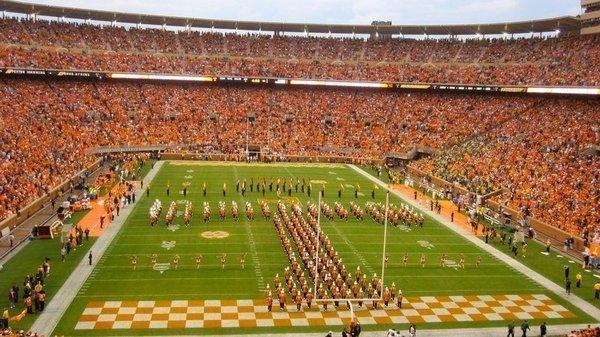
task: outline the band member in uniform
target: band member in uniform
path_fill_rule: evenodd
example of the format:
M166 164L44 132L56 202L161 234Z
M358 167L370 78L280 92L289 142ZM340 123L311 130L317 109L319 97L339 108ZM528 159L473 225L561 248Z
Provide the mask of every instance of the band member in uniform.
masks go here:
M398 292L397 301L397 305L399 309L402 307L403 295L402 291L400 289Z
M173 258L173 263L176 270L178 269L180 259L179 255L176 254Z
M224 198L226 195L226 182L223 183L222 194Z
M312 304L313 296L312 292L312 288L311 287L308 291L308 293L306 295L306 300L308 309L310 309Z
M389 257L386 253L384 260L384 266L387 268L389 260Z
M445 267L446 265L446 255L447 254L443 253L440 258L440 265L441 267Z
M196 265L196 269L199 269L201 264L202 264L203 257L202 254L198 254L195 258Z
M465 258L464 254L461 254L459 262L459 266L463 269L465 268Z
M167 182L166 189L166 193L168 197L170 194L170 182Z
M359 308L362 308L363 305L364 293L362 289L360 289L357 295L357 299L359 300L358 303Z
M385 292L384 290L383 296L384 306L387 307L391 298L391 294L388 288L386 286Z
M480 268L479 267L481 263L481 258L479 255L476 259L476 268Z
M421 267L424 268L426 264L426 258L425 254L422 254L420 260Z
M272 310L273 300L271 295L269 291L269 293L266 299L266 303L268 311L269 312L273 311Z
M203 197L206 197L207 193L207 186L206 182L203 182Z
M246 253L245 253L241 255L240 260L240 264L242 269L245 269L245 261Z
M137 257L136 255L132 255L130 259L131 261L132 269L135 270L136 270L137 266Z
M408 253L405 253L403 257L403 266L406 267L408 262Z
M296 296L295 301L297 309L297 311L299 311L301 310L302 302L302 297L299 292Z
M395 300L396 296L396 286L394 282L393 282L390 288L391 301L393 302Z
M226 258L226 253L223 253L220 259L220 262L223 270L225 268Z
M152 254L150 258L151 262L151 265L154 266L157 262L157 254Z
M280 290L278 294L278 298L280 306L280 309L284 311L286 310L285 305L285 294L283 290Z

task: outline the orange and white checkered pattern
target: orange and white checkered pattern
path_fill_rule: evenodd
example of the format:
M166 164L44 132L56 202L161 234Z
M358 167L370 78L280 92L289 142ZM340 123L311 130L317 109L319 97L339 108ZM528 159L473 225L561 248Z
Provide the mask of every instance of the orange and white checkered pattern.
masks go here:
M76 326L77 330L124 329L206 328L267 327L341 325L349 323L351 313L343 302L336 311L331 302L326 311L314 304L310 310L304 305L301 311L297 311L295 305L287 305L287 311L280 310L276 301L272 312L268 312L263 300L175 300L171 301L98 301L88 303ZM355 314L361 324L381 324L404 323L487 321L566 318L575 317L572 313L542 293L522 295L437 296L410 297L405 299L400 310L392 303L388 308L370 309L371 301L364 301L370 308L354 306Z

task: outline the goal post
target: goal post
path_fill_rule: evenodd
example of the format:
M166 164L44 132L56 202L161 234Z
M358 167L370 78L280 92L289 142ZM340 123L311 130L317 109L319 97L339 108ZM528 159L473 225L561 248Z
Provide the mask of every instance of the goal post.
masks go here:
M377 298L351 299L338 299L342 302L346 302L351 303L355 302L378 301L383 301L385 269L385 263L387 243L388 211L389 213L389 200L390 192L389 187L386 190L386 196L385 207L384 222L383 245L382 251L381 280L382 288L381 295ZM319 191L318 198L317 232L317 245L314 260L315 258L314 269L315 274L314 281L314 291L313 298L316 303L329 302L333 301L333 299L318 299L317 295L317 291L319 287L320 279L318 272L320 241L320 236L322 232L320 220L321 220L321 194ZM352 305L350 305L351 309L353 315Z

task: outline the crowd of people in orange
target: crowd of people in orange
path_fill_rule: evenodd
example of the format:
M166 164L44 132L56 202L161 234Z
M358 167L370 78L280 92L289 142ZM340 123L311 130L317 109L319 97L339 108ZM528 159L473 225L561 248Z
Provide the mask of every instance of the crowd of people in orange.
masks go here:
M481 195L500 189L505 192L493 198L509 207L520 210L524 214L566 230L574 234L583 234L591 238L588 226L600 224L600 194L600 157L592 153L593 146L600 143L600 108L597 101L567 99L553 100L546 99L524 110L520 114L485 133L453 147L436 156L418 161L414 165L425 172L459 184Z
M141 72L186 73L213 75L233 75L410 82L490 84L586 85L591 86L600 85L600 36L566 36L555 38L488 39L454 40L426 39L375 39L279 36L255 34L242 35L180 30L126 28L109 24L99 25L37 20L2 19L0 23L0 67L16 67Z
M599 337L600 335L600 327L592 327L588 325L589 326L585 329L572 331L571 333L567 334L567 337Z
M587 225L600 223L597 207L600 184L598 156L585 156L586 150L600 141L599 110L597 102L578 99L553 99L530 97L452 94L385 92L333 89L329 90L262 88L97 81L6 80L1 83L0 114L5 122L1 128L0 158L4 159L0 171L0 217L11 214L45 193L92 162L95 157L85 154L86 149L98 146L172 144L194 144L193 151L200 153L243 153L247 142L272 156L315 155L380 158L389 153L405 153L416 145L441 150L439 154L416 162L417 168L463 186L481 195L502 188L506 191L497 198L503 203L548 223L580 234Z
M93 162L94 158L84 153L91 147L113 145L195 144L195 150L201 153L243 153L247 136L249 144L261 147L264 153L271 155L333 155L380 158L387 153L407 152L414 145L444 148L493 127L499 118L505 119L534 104L536 100L523 98L507 100L501 97L458 95L441 95L426 93L396 93L353 90L319 90L206 86L171 84L142 84L101 81L95 82L24 80L6 80L0 83L0 115L5 122L1 127L0 163L0 216L13 213Z

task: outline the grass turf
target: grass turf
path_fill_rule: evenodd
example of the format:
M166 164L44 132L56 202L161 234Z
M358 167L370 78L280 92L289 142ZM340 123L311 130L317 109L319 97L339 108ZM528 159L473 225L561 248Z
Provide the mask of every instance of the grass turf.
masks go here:
M533 270L545 276L557 284L564 287L565 281L563 267L569 265L570 273L570 280L572 281L571 292L597 307L600 307L600 300L594 299L594 291L593 287L596 282L600 280L600 271L585 271L579 261L573 261L569 256L565 256L561 253L552 249L549 255L541 254L546 250L546 246L534 240L527 239L528 247L525 259L519 254L515 258ZM499 241L491 240L488 243L512 256L508 246ZM579 273L583 276L581 288L577 288L575 284L575 277Z
M282 273L288 262L271 221L264 221L257 200L264 199L270 202L271 211L275 211L276 194L267 190L265 197L255 190L243 197L235 191L235 180L267 178L288 178L327 181L324 201L333 206L334 201L341 201L347 209L350 201L356 201L362 208L371 198L372 183L346 166L326 166L279 164L254 166L241 164L216 163L167 162L153 181L150 197L142 196L129 218L96 267L93 279L89 279L61 320L53 334L75 336L106 335L106 331L85 331L73 329L88 302L102 300L262 299L264 286L278 273ZM445 227L428 218L423 228L414 228L407 232L396 228L389 228L387 249L390 260L386 273L386 284L393 282L408 296L440 295L545 294L569 309L577 317L568 319L548 320L550 324L587 322L593 320L584 313L468 242ZM361 223L351 218L348 222L322 220L322 228L351 271L358 266L370 276L381 271L383 227L366 217ZM146 335L221 334L273 332L289 332L289 328L234 328L230 329L178 329L118 330L119 335ZM164 215L171 201L191 200L194 204L195 214L190 228L184 228L180 217L174 222L182 227L176 231L168 231L164 225ZM158 254L158 262L170 262L175 253L182 257L179 270L168 270L162 274L152 269L149 258L150 254ZM503 326L505 321L485 322L420 324L420 327L441 328ZM438 260L442 253L448 254L451 259L457 260L462 252L467 258L467 269L440 268ZM157 227L148 226L148 210L155 198L162 200L163 214ZM226 230L231 236L220 240L211 240L200 237L203 231ZM252 222L243 220L244 201L251 201L258 217ZM202 201L210 202L213 218L208 224L201 221ZM221 221L216 215L219 201L226 201L228 210L228 219ZM237 201L241 216L237 223L229 217L231 200ZM326 331L332 327L313 327L309 328L294 328L295 332ZM306 193L292 192L292 196L304 205L309 199ZM221 270L218 259L223 252L229 255L226 270ZM423 253L428 256L428 264L425 269L418 266L418 257ZM204 256L203 266L196 271L194 259L198 253ZM186 181L191 182L186 199L180 194L181 186ZM138 255L139 262L137 270L133 271L130 264L130 256ZM238 260L242 253L248 253L245 270L240 268ZM362 195L355 199L351 185L360 184ZM401 267L401 258L406 251L409 255L409 266ZM312 200L316 199L321 183L315 183L313 187ZM339 200L336 194L340 184L348 184ZM163 242L175 241L174 247L168 251L162 247ZM381 330L389 327L365 325L364 330ZM382 202L385 194L380 190L376 190L376 202ZM474 263L476 256L482 256L482 266L476 270ZM201 188L204 181L208 184L208 194L203 198ZM425 240L434 246L430 250L417 242ZM227 183L227 197L222 197L222 184ZM165 195L168 182L171 186L171 196Z
M52 300L54 295L66 280L79 262L84 258L88 248L93 245L95 238L90 238L88 243L84 238L84 243L80 248L73 251L68 255L65 262L61 262L60 253L61 244L59 238L48 240L35 240L28 243L17 254L4 264L3 268L0 272L0 288L5 292L2 294L8 294L9 288L14 284L20 288L19 299L21 302L22 298L23 282L26 275L34 274L37 268L43 261L45 257L49 257L51 262L51 274L46 278L44 289L47 295L46 303ZM10 326L15 330L28 330L38 316L36 315L26 315L20 322L11 322ZM22 310L22 303L18 303L15 309L10 310L11 317L17 314ZM74 214L72 218L73 223L77 223L83 216L85 212L79 212ZM8 301L6 296L2 296L2 305L8 307Z

